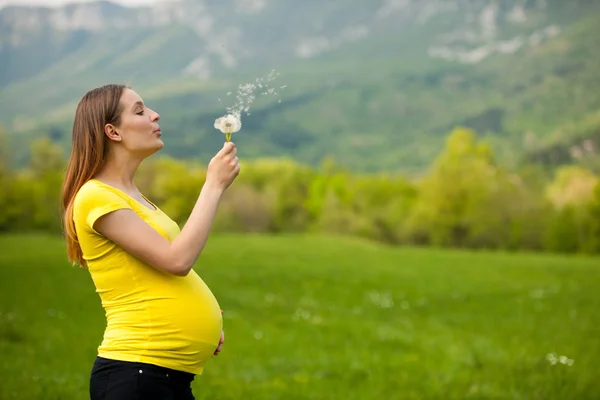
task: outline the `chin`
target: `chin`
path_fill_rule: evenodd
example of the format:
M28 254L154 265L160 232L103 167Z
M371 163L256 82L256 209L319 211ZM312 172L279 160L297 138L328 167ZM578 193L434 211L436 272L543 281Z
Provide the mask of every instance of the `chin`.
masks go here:
M158 144L152 147L147 149L144 153L144 157L148 157L151 156L159 151L164 147L164 144L161 140Z

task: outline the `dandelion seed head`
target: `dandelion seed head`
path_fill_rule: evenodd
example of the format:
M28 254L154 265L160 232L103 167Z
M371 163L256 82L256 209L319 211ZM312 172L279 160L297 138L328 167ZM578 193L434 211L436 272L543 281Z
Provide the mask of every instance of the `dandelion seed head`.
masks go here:
M564 365L571 366L574 364L574 360L567 357L568 356L560 355L560 356L554 353L549 353L546 357L547 361L552 365L562 364Z

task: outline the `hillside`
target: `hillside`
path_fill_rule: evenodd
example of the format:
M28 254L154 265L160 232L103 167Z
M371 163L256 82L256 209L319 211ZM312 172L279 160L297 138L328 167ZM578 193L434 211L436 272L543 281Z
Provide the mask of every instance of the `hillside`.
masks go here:
M211 123L231 105L238 85L253 81L275 69L280 76L272 83L279 95L259 97L243 120L244 128L234 139L244 150L244 157L289 156L314 165L330 154L349 167L358 170L420 170L439 152L446 134L454 125L465 125L488 137L503 160L516 163L529 153L542 152L549 146L563 146L563 141L584 140L600 126L600 76L596 73L600 52L595 40L600 34L600 12L597 3L589 1L505 1L427 0L331 1L325 6L319 1L230 0L217 2L182 0L150 7L126 8L106 1L66 6L60 9L8 7L0 11L0 122L13 138L17 161L25 156L27 140L44 133L68 146L70 122L76 101L88 88L108 82L130 83L161 114L167 154L206 159L222 142Z

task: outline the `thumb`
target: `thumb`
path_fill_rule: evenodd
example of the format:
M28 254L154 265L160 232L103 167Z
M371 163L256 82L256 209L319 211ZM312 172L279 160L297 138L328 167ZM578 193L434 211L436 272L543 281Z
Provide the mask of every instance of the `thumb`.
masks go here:
M235 147L236 146L232 143L234 142L225 142L223 148L218 152L224 155L230 153Z

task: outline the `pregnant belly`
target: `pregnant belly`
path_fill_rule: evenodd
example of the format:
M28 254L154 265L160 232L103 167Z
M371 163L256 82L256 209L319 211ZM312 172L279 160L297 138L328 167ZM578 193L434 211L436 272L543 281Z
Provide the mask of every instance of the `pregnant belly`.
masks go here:
M142 359L177 369L199 372L217 348L222 329L222 317L220 307L214 295L204 282L194 273L178 281L174 284L157 288L138 302L126 308L107 310L107 318L108 326L99 352L106 355L115 354L132 359Z
M220 338L222 327L222 318L220 306L212 292L196 273L192 273L186 277L185 286L180 288L177 292L177 296L171 299L170 305L166 305L167 309L161 308L161 314L167 315L166 320L176 332L179 331L183 338L193 343L206 343L212 345L217 345Z

